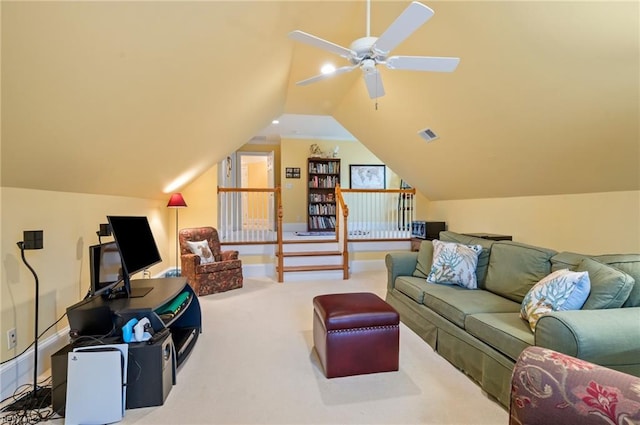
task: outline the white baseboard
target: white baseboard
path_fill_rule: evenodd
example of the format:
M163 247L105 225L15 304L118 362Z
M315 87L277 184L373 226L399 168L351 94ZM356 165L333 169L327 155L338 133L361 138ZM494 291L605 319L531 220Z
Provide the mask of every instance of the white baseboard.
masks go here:
M20 385L33 384L34 349L32 348L19 357L7 363L0 366L0 399L4 400L5 398L10 397ZM51 356L69 342L69 326L50 336L38 343L38 376L40 376L46 371L51 369Z

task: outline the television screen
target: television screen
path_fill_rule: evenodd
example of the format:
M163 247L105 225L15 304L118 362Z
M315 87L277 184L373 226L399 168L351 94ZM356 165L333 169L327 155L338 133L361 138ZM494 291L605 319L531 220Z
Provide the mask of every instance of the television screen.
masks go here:
M89 247L90 253L91 294L93 296L99 295L107 292L114 287L117 283L123 279L121 257L117 246L115 242L111 242Z
M125 284L125 289L131 297L130 276L162 261L162 260L149 224L147 218L143 216L107 216L112 230L112 234L119 250L124 270L123 277Z

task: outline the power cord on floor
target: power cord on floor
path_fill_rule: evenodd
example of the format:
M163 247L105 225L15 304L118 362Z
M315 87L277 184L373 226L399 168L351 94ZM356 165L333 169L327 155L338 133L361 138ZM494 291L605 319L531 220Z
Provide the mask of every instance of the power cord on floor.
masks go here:
M40 398L40 405L32 402L28 407L15 410L8 410L15 402L20 400L25 397L29 397L32 389L32 384L25 384L17 388L13 395L3 400L0 403L3 407L0 410L0 420L2 425L30 425L54 419L54 413L50 401L50 394L52 390L51 376L37 383L38 391L42 393L49 392L49 397L44 398ZM7 404L8 400L12 402Z
M48 378L38 383L37 388L37 394L32 393L33 387L32 383L22 385L17 388L12 396L8 397L0 402L0 425L30 425L35 424L53 419L54 413L51 404L51 394L52 388L51 381L51 377ZM16 402L25 397L34 397L34 400L30 400L26 401L24 406L19 409L7 410ZM0 363L0 365L13 361L27 352L35 344L35 340L21 352L17 355ZM38 339L62 320L66 315L66 311L62 316L37 336Z

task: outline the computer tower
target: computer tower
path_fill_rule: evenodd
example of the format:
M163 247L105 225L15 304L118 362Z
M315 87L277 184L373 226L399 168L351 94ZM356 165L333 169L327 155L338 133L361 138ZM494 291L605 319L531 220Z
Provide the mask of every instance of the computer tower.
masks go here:
M126 409L163 405L175 382L175 350L170 332L164 339L150 345L145 342L129 344L129 358Z

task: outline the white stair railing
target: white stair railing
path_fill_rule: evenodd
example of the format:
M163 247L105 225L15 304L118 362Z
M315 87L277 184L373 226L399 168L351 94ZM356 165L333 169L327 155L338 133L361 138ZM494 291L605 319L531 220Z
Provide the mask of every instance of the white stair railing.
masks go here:
M415 189L386 189L382 190L354 189L341 189L345 202L349 207L348 236L349 240L368 239L366 240L407 239L411 238L411 222L415 219L414 203Z
M218 230L221 242L245 242L250 243L273 242L277 241L276 226L276 197L279 197L279 188L224 188L218 187L218 201L219 205Z
M415 217L414 203L415 189L349 189L339 188L344 200L344 204L348 206L347 237L348 241L367 240L394 240L411 238L411 223ZM219 220L218 231L222 243L274 243L278 241L276 220L278 200L280 196L280 188L269 189L255 188L224 188L218 187ZM341 227L344 231L344 223L340 223Z

